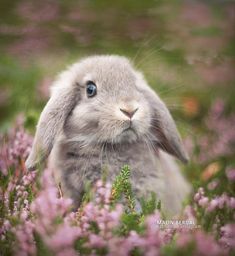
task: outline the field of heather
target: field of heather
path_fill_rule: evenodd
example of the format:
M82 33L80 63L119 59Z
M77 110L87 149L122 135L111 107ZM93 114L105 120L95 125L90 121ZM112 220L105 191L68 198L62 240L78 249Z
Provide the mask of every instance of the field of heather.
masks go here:
M74 0L65 1L45 0L34 2L29 0L11 1L2 0L0 4L0 183L0 255L37 255L41 256L106 255L160 255L165 256L172 255L235 255L235 29L235 1L194 1L184 0L174 1L152 0L140 1L122 0L116 1L100 0L96 1ZM51 171L46 163L38 170L31 172L26 170L25 161L30 151L37 122L40 114L49 97L49 88L58 73L72 63L85 56L94 54L117 54L126 56L134 63L135 67L144 73L148 82L165 102L175 120L190 158L189 164L181 166L182 171L192 185L193 191L188 199L180 216L168 219L161 210L161 202L154 196L140 200L141 210L136 210L136 200L129 178L132 169L128 166L123 166L113 185L101 179L92 187L88 188L81 207L73 212L70 199L63 197L63 191L56 185ZM121 205L119 198L124 198Z

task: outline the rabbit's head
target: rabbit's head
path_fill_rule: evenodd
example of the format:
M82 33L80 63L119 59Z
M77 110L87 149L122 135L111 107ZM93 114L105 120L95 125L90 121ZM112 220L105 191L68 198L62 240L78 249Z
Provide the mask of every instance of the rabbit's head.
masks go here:
M148 86L141 73L135 70L126 58L118 56L93 56L85 59L73 65L66 71L62 73L52 87L52 95L41 115L38 124L32 150L26 162L26 166L30 169L34 169L36 165L48 156L59 134L63 131L69 140L79 142L81 146L102 144L105 143L115 144L126 143L132 143L139 140L145 141L155 149L159 148L175 156L184 162L187 162L187 155L183 147L174 122L166 106L152 89Z

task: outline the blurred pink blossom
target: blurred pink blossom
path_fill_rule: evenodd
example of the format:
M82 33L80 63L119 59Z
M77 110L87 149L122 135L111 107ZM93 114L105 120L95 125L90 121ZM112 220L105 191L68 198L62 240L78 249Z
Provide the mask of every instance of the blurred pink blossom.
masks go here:
M226 169L226 174L227 178L231 181L235 181L235 169L228 169L230 168Z
M59 8L58 1L53 0L47 1L49 0L45 0L40 2L33 2L25 0L19 3L16 9L16 11L23 19L27 19L34 22L42 22L55 20L58 16L59 12ZM36 13L37 15L34 14Z
M197 65L196 70L196 71L207 83L212 85L214 84L218 84L222 83L229 82L234 81L235 77L234 68L235 68L234 63L232 63L228 61L224 61L218 65Z
M214 190L219 184L219 180L218 179L214 179L214 180L209 183L208 182L207 188L210 190Z
M15 167L16 169L20 169L19 168L23 171L25 170L24 163L24 162L28 155L30 151L33 139L30 135L25 132L22 126L22 122L24 122L21 117L22 116L18 116L17 122L15 128L10 131L9 132L7 136L0 135L2 138L0 146L0 169L2 173L2 174L7 175L9 167Z
M212 14L209 7L205 4L201 2L188 2L182 6L182 14L181 12L182 17L180 18L184 19L187 24L189 23L194 25L206 27L210 25L211 24L213 20L212 18Z
M20 225L15 228L15 234L18 241L17 246L15 251L15 255L20 256L35 255L36 253L36 244L35 244L33 232L34 228L34 224L30 221L25 221L23 225Z
M224 102L220 99L216 99L212 105L208 115L205 119L205 124L209 132L211 132L210 136L206 135L199 138L198 143L200 147L200 152L198 160L201 162L206 162L217 158L223 156L229 156L234 153L235 135L235 131L233 127L235 123L235 113L231 113L229 116L225 116L224 111Z
M221 227L221 239L220 237L219 241L225 248L231 248L235 250L235 225L234 223L232 224L226 224L225 226Z

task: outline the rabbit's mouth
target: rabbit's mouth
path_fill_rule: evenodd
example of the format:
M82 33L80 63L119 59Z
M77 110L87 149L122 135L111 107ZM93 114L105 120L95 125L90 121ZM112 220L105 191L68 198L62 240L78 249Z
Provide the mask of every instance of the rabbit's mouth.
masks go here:
M120 136L122 141L133 141L137 140L139 136L138 135L136 130L131 126L128 127L122 130L119 136Z
M135 131L132 126L128 126L130 127L124 129L122 132L123 133L129 131L133 131L135 134Z
M123 129L121 133L126 133L129 132L127 133L131 132L135 133L137 136L136 131L135 129L132 121L129 121L128 124L128 126L124 128Z

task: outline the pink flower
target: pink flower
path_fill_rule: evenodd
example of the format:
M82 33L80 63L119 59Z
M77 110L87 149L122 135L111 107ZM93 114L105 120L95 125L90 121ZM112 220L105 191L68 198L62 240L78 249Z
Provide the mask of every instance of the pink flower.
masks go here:
M206 210L207 212L211 212L215 210L219 204L219 202L218 198L214 198L216 199L212 199L209 204Z
M210 190L214 190L219 184L219 180L218 179L214 179L214 180L209 183L208 182L207 188Z
M183 214L184 218L184 219L188 220L192 220L192 221L196 222L195 212L194 208L190 205L186 205L188 206L185 206Z
M213 238L213 237L210 236L205 234L205 233L201 231L197 231L194 236L197 246L198 255L208 255L208 251L209 252L211 256L217 256L223 255L223 250L221 250L219 246Z
M230 197L228 204L230 208L235 209L235 197Z
M32 22L39 22L52 21L58 18L59 12L59 7L56 1L45 1L41 2L33 3L29 1L23 1L18 5L17 10L18 15ZM37 11L37 15L32 15Z
M204 208L208 205L209 201L210 200L206 197L202 197L204 198L201 198L198 202L199 205Z
M204 197L204 193L205 193L203 188L201 186L198 190L198 191L194 196L194 201L197 202Z
M221 210L224 206L228 206L229 202L229 196L228 198L227 194L223 193L220 197L218 197L219 203L219 207Z
M29 154L33 139L30 135L25 132L22 126L22 121L21 115L18 119L19 124L16 125L7 135L2 138L1 138L4 143L0 143L0 169L3 175L7 175L8 173L8 169L13 166L16 170L20 170L21 173L26 170L23 163Z
M46 244L47 242L48 247L52 249L53 251L58 252L62 249L65 248L69 248L73 247L74 242L82 235L81 229L79 227L71 226L70 226L66 224L63 224L59 226L55 233L45 239Z
M16 236L17 240L18 241L17 246L15 249L15 255L20 256L31 255L35 255L36 253L36 247L34 239L33 230L34 232L34 224L30 221L25 221L23 224L19 225L14 229L13 230Z
M227 178L231 181L235 181L235 169L226 169L226 174Z
M64 248L60 250L60 251L56 253L56 256L78 256L78 254L75 250L75 249L71 247L72 248Z
M220 237L219 241L225 248L233 249L234 251L235 247L235 224L226 224L225 226L221 227L221 239Z
M186 233L182 233L178 234L176 242L178 247L185 247L190 243L192 239L192 235L191 234L187 232L188 233L184 232Z
M234 112L229 115L225 115L224 110L224 103L222 99L217 99L212 105L207 117L205 119L205 124L208 130L212 135L209 137L207 133L205 136L200 136L198 143L200 148L199 161L202 162L207 162L212 160L218 157L224 156L228 156L232 155L234 151L235 135L235 130L230 127L234 126L235 120L235 116Z
M105 246L107 242L107 241L104 240L101 236L94 234L90 234L89 237L89 245L93 248L101 248Z
M199 193L196 193L194 196L194 201L197 202L200 200L201 196Z

